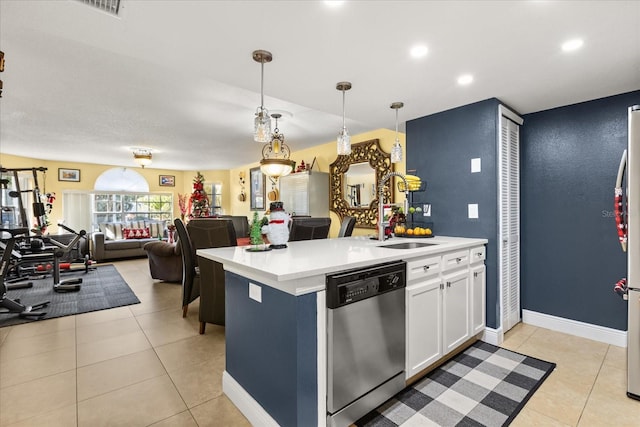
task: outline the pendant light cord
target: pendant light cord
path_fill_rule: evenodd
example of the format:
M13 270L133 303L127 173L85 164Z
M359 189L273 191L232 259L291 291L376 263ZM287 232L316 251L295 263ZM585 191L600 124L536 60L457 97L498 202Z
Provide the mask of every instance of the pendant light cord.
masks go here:
M346 130L346 120L345 103L345 91L344 89L342 90L343 96L343 131Z
M264 81L264 60L262 60L261 63L261 111L264 111L264 95L263 91Z

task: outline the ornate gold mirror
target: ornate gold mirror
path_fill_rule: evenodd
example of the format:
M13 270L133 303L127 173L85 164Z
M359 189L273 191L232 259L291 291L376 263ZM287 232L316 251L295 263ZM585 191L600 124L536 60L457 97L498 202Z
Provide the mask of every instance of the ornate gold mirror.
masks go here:
M389 153L385 153L380 147L378 138L353 145L351 155L339 156L330 166L330 209L338 215L341 221L346 216L356 217L356 227L365 228L375 228L377 223L378 194L377 183L388 173L392 171L392 167ZM391 200L393 186L386 186L383 194L385 204Z

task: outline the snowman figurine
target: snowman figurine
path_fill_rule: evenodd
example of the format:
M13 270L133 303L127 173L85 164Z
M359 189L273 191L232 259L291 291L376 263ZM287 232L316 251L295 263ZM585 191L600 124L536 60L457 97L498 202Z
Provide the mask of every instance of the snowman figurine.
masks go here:
M266 234L269 241L271 243L270 248L275 249L280 249L287 248L286 242L289 240L289 225L290 217L284 210L282 201L278 201L270 203L270 213L268 225L264 225L261 230L263 234Z

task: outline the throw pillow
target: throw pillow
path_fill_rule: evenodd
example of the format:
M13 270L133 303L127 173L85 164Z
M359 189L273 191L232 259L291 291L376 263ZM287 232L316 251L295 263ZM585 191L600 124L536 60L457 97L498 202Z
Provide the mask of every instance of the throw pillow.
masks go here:
M148 238L150 237L149 230L148 228L124 228L123 231L123 235L125 239L141 239Z

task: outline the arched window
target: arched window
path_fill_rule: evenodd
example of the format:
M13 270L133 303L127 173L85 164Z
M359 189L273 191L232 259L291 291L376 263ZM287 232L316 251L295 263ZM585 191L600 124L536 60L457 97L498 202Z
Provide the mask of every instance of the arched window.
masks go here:
M149 185L144 177L134 170L126 168L112 168L102 173L96 180L94 186L94 191L98 192L102 191L115 192L124 192L147 193L149 192Z
M113 168L102 173L96 180L92 197L92 222L94 230L98 224L109 222L125 223L142 220L171 221L173 213L173 193L150 193L148 184L145 178L134 170L126 168Z

